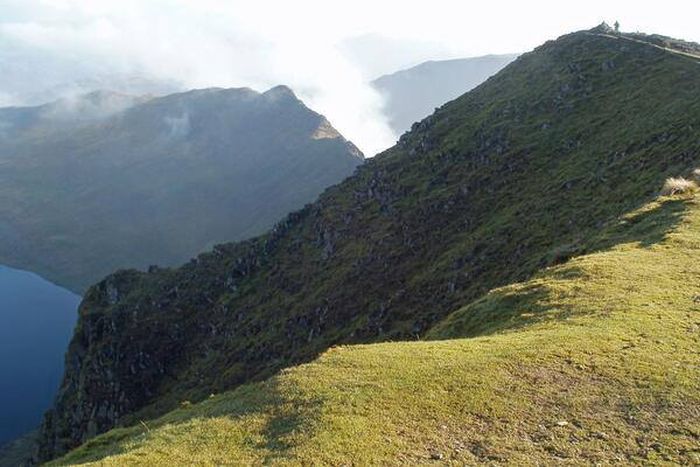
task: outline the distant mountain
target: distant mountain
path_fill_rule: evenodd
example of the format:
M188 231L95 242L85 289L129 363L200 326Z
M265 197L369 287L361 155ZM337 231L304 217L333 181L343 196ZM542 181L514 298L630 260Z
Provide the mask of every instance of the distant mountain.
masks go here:
M305 107L289 88L279 86L261 94L249 89L206 89L151 99L101 92L38 107L0 109L0 220L0 264L27 269L80 293L89 284L117 268L177 264L215 244L234 239L243 239L264 231L285 214L313 200L323 189L349 176L364 159L360 151L337 132L324 117Z
M118 74L111 72L100 75L96 75L58 82L50 82L43 86L34 81L32 88L23 92L19 91L15 94L8 94L23 105L39 105L57 99L74 99L84 95L92 93L96 90L108 90L113 93L131 95L140 95L163 96L179 92L183 92L187 89L178 83L145 78L140 76ZM0 78L0 82L8 81L8 77L3 80Z
M523 55L485 83L437 110L402 137L396 146L375 157L304 209L291 214L264 235L243 242L224 244L176 269L117 272L89 289L80 307L80 321L68 350L65 378L54 408L44 417L40 454L45 460L84 444L59 463L152 464L414 464L503 465L697 463L700 392L700 290L700 194L691 182L683 195L659 196L667 177L689 177L700 164L700 58L629 36L591 30L567 35ZM126 426L87 443L88 438L117 426Z
M385 100L385 110L390 126L398 136L410 129L412 124L421 120L431 114L436 108L454 99L475 87L500 70L515 59L517 55L490 55L481 57L438 61L429 61L408 69L385 75L372 82L373 86L379 91Z
M93 57L88 59L84 56L58 52L33 46L8 36L0 32L0 107L13 105L28 106L36 106L64 97L71 98L91 92L98 89L107 89L119 93L137 95L165 95L183 91L182 84L174 80L157 78L141 69L122 70L115 62Z
M0 108L0 141L26 136L34 131L35 137L40 138L49 132L59 130L71 131L77 126L96 122L111 116L152 98L152 96L135 96L109 91L94 91L89 93L62 98L47 104L28 107L10 107Z

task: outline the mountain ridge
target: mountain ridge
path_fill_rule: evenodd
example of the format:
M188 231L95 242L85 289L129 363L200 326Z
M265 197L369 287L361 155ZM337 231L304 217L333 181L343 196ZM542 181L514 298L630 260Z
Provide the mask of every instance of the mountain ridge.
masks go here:
M138 96L104 90L97 90L88 93L76 96L61 98L51 102L39 105L25 107L15 106L0 108L0 138L16 137L25 132L37 131L44 132L65 130L74 125L81 125L104 119L150 99L150 96Z
M309 361L331 346L422 337L457 309L472 303L494 289L530 279L539 271L595 250L601 229L615 226L622 216L653 201L666 177L686 175L699 163L700 146L693 129L700 120L697 63L651 47L578 32L552 41L517 59L508 68L413 127L395 147L367 162L350 178L323 193L317 202L291 214L266 235L242 243L221 245L180 268L146 272L120 271L90 289L82 305L80 321L68 353L66 376L54 410L47 415L42 431L41 458L49 459L118 424L128 425L169 412L185 400L200 401L215 393L263 379L288 366Z
M0 234L6 248L0 248L0 263L31 270L56 283L82 293L89 284L121 267L145 268L152 264L175 265L219 242L230 239L241 239L269 228L280 216L311 201L326 187L341 180L362 163L363 153L336 131L328 133L329 121L306 107L289 88L275 88L263 94L249 89L211 89L140 100L110 115L79 124L69 118L59 125L41 123L46 107L30 108L34 118L22 132L0 141L0 177L4 185L0 199L5 207ZM321 140L314 136L321 127L330 137ZM63 108L61 101L47 108ZM29 185L41 187L28 194Z
M469 91L499 71L518 56L517 54L507 54L505 55L489 55L471 58L427 61L412 67L379 77L371 83L384 99L384 113L388 116L390 126L397 137L409 130L414 122L419 122L432 113L437 108Z
M544 270L530 280L493 290L477 301L450 314L425 340L332 347L312 362L281 371L272 378L209 397L198 404L184 403L164 417L126 428L118 428L90 441L52 465L117 465L149 463L246 464L405 464L444 463L467 464L499 463L523 465L560 463L697 464L698 390L698 309L693 280L700 272L697 261L700 220L700 196L696 192L654 200L599 232L599 251Z

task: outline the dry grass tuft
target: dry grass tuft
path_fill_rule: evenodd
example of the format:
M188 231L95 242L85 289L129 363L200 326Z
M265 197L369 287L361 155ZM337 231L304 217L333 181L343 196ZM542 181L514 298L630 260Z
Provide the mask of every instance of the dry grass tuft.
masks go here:
M661 195L668 196L687 193L695 191L698 189L698 185L694 181L686 179L682 177L673 178L668 178L665 182L661 192Z

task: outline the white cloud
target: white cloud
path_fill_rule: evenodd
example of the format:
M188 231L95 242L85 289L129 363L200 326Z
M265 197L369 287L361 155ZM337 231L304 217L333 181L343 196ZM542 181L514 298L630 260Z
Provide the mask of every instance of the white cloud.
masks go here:
M3 57L2 44L12 44L25 55L38 53L50 56L53 64L43 76L35 77L37 84L65 77L55 64L63 62L81 76L114 72L180 82L186 87L231 87L248 86L261 91L278 84L289 84L310 107L326 115L337 128L369 155L392 144L394 137L382 119L380 98L366 83L375 75L413 64L419 60L523 51L571 30L589 28L603 20L620 20L624 29L656 32L700 41L695 22L700 12L697 2L674 2L673 8L657 2L600 0L576 3L538 0L528 2L495 0L479 3L462 0L401 1L359 0L344 2L313 0L230 0L4 0L0 8L0 61ZM11 101L11 90L0 88L4 101Z

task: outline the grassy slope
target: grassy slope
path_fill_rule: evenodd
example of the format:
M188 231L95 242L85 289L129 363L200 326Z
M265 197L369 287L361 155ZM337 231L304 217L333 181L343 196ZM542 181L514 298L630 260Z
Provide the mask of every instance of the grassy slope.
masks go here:
M518 464L564 460L571 462L700 462L700 261L700 195L683 198L668 198L650 203L601 232L598 251L545 270L529 281L493 290L483 298L455 312L432 330L433 341L387 343L332 348L312 363L294 367L262 383L247 385L192 406L188 405L146 425L112 431L93 440L56 463L61 464L101 460L105 465L194 463L211 464L276 462L347 464L497 461Z
M246 243L225 245L178 270L163 270L148 274L123 273L95 286L82 305L81 321L69 352L70 365L57 403L42 432L48 459L78 445L86 436L168 413L184 399L195 401L274 374L281 368L311 360L332 345L408 339L423 335L452 311L479 298L493 288L529 279L545 266L592 251L591 242L606 222L647 203L668 176L677 176L698 165L700 108L698 62L651 47L580 33L551 42L524 56L480 87L441 109L404 137L399 145L365 164L354 176L323 194L319 201L280 224L275 232ZM463 331L468 337L500 329L508 324L502 320ZM119 285L119 302L111 305L108 290ZM596 248L603 249L619 240L602 238Z

